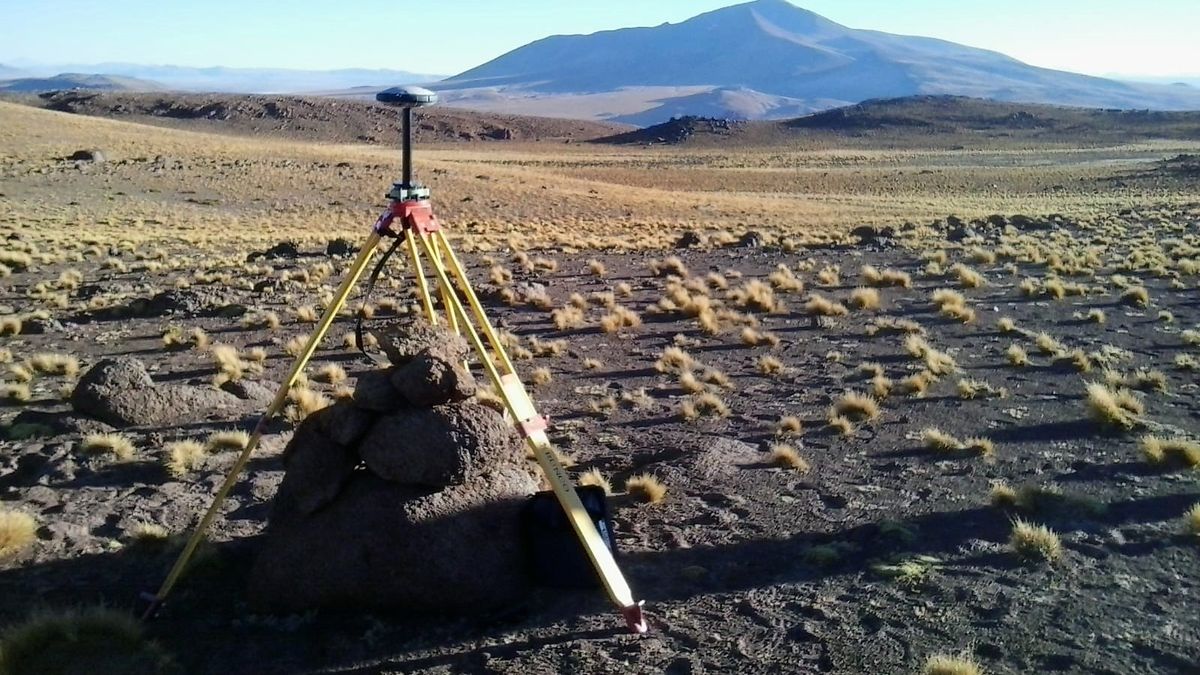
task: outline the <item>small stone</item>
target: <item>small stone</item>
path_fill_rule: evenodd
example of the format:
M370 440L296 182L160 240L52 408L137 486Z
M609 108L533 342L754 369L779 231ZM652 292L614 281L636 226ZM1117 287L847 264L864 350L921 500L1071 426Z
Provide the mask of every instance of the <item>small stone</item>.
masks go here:
M391 383L390 378L392 369L385 370L369 371L359 374L352 399L355 405L364 410L381 413L390 413L404 406L405 400Z
M441 358L425 353L420 355L405 365L397 368L391 374L391 383L402 396L412 405L424 407L428 407L445 403L463 401L473 396L476 390L476 384L473 376L463 367L461 362L449 362Z

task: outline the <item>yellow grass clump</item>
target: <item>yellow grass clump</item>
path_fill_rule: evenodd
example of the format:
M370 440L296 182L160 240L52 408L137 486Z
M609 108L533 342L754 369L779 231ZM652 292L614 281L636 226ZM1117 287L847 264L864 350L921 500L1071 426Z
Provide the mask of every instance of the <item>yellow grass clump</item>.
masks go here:
M667 487L651 474L643 473L629 477L625 483L625 489L628 494L638 500L647 503L656 503L662 501L667 493Z
M167 455L164 463L169 474L178 479L183 478L202 465L207 455L204 445L194 440L183 440L170 443L165 447Z
M247 432L239 430L226 430L213 433L206 440L205 447L208 451L227 450L242 450L249 444L250 436Z
M805 304L804 308L809 315L818 316L838 317L847 315L850 311L843 305L835 301L829 299L819 294L813 293Z
M80 365L77 359L70 355L45 352L35 354L28 359L27 365L34 372L46 375L59 375L69 377L74 377L79 373Z
M1139 418L1144 412L1144 406L1129 390L1123 389L1113 390L1099 382L1091 382L1086 385L1086 405L1093 419L1105 426L1115 427L1125 430L1131 430L1141 423Z
M612 486L609 480L597 469L593 468L579 475L578 484L581 486L595 486L600 487L604 490L605 494L612 494Z
M880 309L881 305L880 293L876 289L867 287L860 287L854 289L851 293L848 300L850 306L856 309L867 310L875 310Z
M810 464L799 452L796 448L787 444L775 444L771 446L769 458L770 463L775 466L794 470L802 473L810 470Z
M1063 554L1062 545L1058 535L1045 526L1033 524L1018 518L1014 519L1010 539L1010 547L1019 555L1028 559L1039 559L1052 562L1059 560Z
M6 509L0 509L0 560L16 555L30 546L36 539L37 524L34 518L27 513Z
M1200 537L1200 503L1196 503L1184 514L1184 531L1190 535Z
M983 668L967 654L954 655L936 654L927 658L923 671L923 675L984 675Z
M872 396L857 392L847 392L832 405L831 412L835 415L840 415L855 421L875 421L881 416L878 400Z
M802 431L803 425L800 419L795 416L785 416L780 418L776 425L776 430L775 432L777 436L792 436L799 435Z
M83 452L94 455L109 454L121 461L127 461L133 458L136 449L132 440L125 436L117 433L96 433L85 436L80 447Z
M1152 435L1146 435L1141 438L1140 447L1145 460L1155 466L1173 465L1192 468L1200 467L1200 442L1182 437L1168 438Z

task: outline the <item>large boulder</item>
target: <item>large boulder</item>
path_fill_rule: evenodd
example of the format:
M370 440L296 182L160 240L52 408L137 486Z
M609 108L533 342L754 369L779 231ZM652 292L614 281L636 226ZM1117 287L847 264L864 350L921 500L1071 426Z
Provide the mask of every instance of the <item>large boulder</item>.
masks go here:
M403 410L378 420L359 446L359 454L372 472L389 481L408 485L442 487L459 484L478 476L497 463L520 465L523 455L520 439L499 413L478 403L469 402L463 404Z
M299 612L314 608L389 609L442 613L449 612L476 613L496 609L519 599L530 587L519 531L519 511L527 495L536 490L536 482L523 467L507 465L468 483L439 491L391 483L367 471L355 472L336 500L314 513L290 519L273 512L266 541L250 574L249 601L258 611Z
M154 383L140 360L129 357L119 357L100 361L86 372L80 379L71 395L71 404L76 411L116 427L151 426L201 421L218 411L244 408L244 402L235 395L214 388L183 385L166 385Z

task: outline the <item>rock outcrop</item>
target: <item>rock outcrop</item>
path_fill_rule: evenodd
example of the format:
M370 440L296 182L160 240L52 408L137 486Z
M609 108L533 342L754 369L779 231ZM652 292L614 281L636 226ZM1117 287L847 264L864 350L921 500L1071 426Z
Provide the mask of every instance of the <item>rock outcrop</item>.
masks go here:
M291 612L317 608L386 608L436 612L477 612L507 604L527 591L530 585L519 532L519 510L538 485L527 467L521 439L497 412L471 400L476 383L462 364L468 348L459 336L419 324L407 330L390 330L378 336L392 366L360 375L354 395L312 415L301 423L284 452L285 474L271 514L264 543L249 580L250 601L258 610Z

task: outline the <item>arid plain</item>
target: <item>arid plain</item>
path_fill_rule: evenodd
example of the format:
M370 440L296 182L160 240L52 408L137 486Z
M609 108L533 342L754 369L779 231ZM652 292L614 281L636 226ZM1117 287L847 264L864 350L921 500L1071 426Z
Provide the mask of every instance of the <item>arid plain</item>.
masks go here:
M540 591L508 613L463 617L418 617L360 612L254 615L244 605L244 581L284 469L280 453L297 421L348 392L357 375L371 368L346 338L358 311L374 322L418 320L410 268L395 261L366 307L357 297L330 336L218 522L204 556L157 620L140 629L100 613L109 644L91 672L225 672L978 672L1183 672L1200 668L1195 606L1200 597L1200 380L1200 139L1177 128L1044 133L1007 109L983 130L746 128L731 134L684 133L682 143L592 141L627 129L472 117L428 129L416 152L417 172L543 409L555 422L552 437L578 480L610 487L624 569L651 616L648 637L625 635L600 592ZM132 615L138 592L154 590L264 404L254 393L277 384L350 261L329 242L363 240L399 170L392 125L345 135L334 107L325 126L303 129L301 112L257 127L228 120L77 115L0 101L0 357L4 362L0 456L0 623L9 627L5 666L23 673L57 645L53 630L23 621L47 611L102 607ZM108 357L136 357L159 387L183 387L213 408L150 424L110 425L71 404L78 377ZM100 150L100 159L67 159L79 151Z

